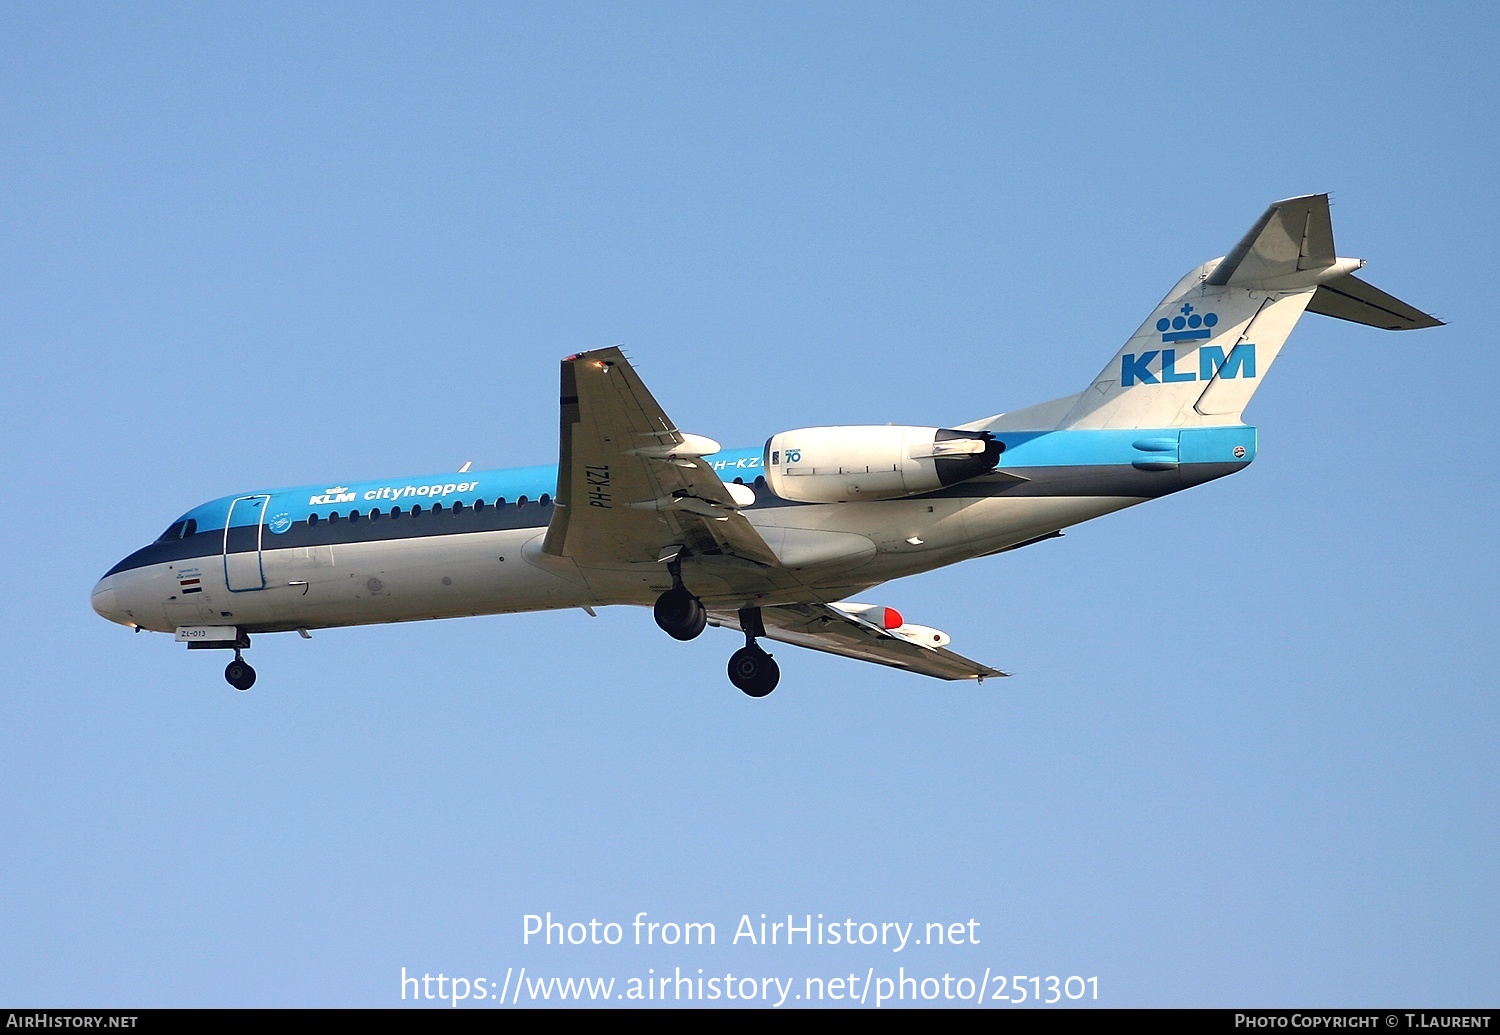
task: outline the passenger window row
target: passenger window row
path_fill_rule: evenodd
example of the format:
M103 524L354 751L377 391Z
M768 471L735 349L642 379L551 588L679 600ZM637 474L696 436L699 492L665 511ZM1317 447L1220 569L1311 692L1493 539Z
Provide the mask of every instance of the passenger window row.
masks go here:
M503 497L491 503L479 498L470 505L458 500L447 510L441 503L433 504L427 512L434 515L445 513L459 514L470 509L478 513L490 508L503 509L508 503ZM158 543L179 540L193 536L197 531L197 519L185 519L173 523L158 538ZM351 522L357 522L361 520L398 519L404 516L402 508L398 506L393 508L386 514L376 507L363 516L359 510L349 512L346 519ZM341 521L341 515L335 511L324 517L315 513L308 516L307 522L309 526L315 526L325 520L331 523ZM552 504L550 494L544 493L535 502L544 508ZM515 500L517 508L524 508L532 502L525 494ZM421 505L414 505L409 512L410 517L421 517L425 511Z
M423 516L424 508L419 504L411 507L410 511L404 514L400 506L393 507L385 515L378 507L363 515L357 509L348 513L346 520L353 523L363 520L375 521L380 519L395 520L403 517L418 518ZM502 497L489 504L481 498L468 505L461 501L454 502L448 510L440 503L433 504L426 514L437 515L445 513L460 514L469 509L479 513L489 508L502 509L507 506L507 501ZM333 524L342 520L339 512L333 511L324 518L315 513L308 516L307 522L309 526L315 526L323 520ZM549 494L543 493L536 502L543 507L551 506L552 500ZM515 500L515 507L524 508L532 502L525 494Z

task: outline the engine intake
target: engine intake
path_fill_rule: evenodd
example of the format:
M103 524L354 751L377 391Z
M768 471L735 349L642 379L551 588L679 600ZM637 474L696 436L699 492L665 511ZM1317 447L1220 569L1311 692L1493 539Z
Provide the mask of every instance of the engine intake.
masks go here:
M892 499L928 492L982 475L995 468L1004 447L988 433L901 426L845 426L803 429L781 433L767 441L763 463L768 486L778 497L799 502L824 503Z

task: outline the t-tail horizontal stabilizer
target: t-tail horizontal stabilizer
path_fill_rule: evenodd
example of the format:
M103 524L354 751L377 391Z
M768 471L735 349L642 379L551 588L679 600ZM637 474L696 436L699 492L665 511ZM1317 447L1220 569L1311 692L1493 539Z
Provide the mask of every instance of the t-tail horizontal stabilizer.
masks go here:
M1306 311L1387 330L1407 330L1443 326L1442 321L1411 306L1349 273L1335 280L1319 285Z

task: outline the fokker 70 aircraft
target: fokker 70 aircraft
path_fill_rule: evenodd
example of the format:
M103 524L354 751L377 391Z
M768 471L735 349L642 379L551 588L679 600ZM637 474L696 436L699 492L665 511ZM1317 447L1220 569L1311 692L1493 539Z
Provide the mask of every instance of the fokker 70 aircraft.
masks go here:
M1336 256L1326 194L1276 202L1227 255L1188 271L1090 384L1066 398L948 428L886 426L809 428L774 434L762 448L725 450L708 438L680 432L617 347L586 352L562 360L558 465L254 491L210 501L183 514L155 541L115 564L93 590L92 605L104 618L133 628L170 633L190 647L233 650L225 679L243 691L256 677L241 655L253 634L377 623L616 604L651 605L660 628L680 641L695 638L710 624L739 630L746 642L729 660L729 679L751 697L768 695L779 681L779 667L757 641L766 638L946 679L981 679L1005 674L949 650L946 633L906 622L893 608L846 601L888 580L1037 543L1074 524L1231 474L1254 460L1257 431L1240 420L1243 410L1304 311L1392 330L1438 326L1436 320L1355 277L1364 261Z

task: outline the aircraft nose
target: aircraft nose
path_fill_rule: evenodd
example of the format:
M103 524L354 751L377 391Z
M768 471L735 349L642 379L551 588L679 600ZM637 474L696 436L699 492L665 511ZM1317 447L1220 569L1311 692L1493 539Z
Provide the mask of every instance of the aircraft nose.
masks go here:
M134 623L125 617L117 602L114 576L106 576L97 583L92 592L91 601L93 609L102 617L110 621L132 627Z

